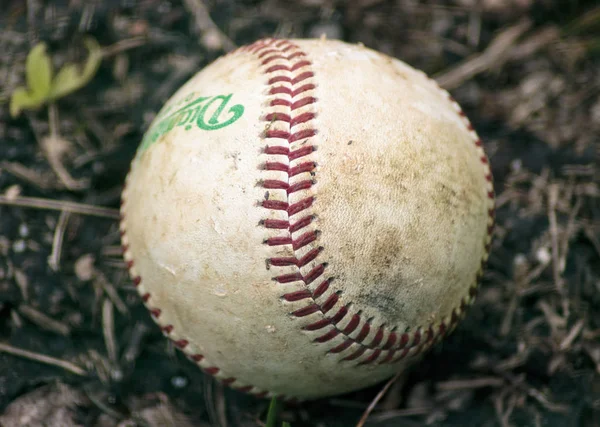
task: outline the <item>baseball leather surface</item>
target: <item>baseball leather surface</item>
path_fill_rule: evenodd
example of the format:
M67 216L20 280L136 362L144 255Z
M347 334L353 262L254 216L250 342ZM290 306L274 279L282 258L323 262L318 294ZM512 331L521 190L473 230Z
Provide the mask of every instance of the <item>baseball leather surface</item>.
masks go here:
M425 75L402 62L359 45L327 40L289 40L265 39L227 54L195 75L165 105L146 134L131 167L123 195L121 230L125 256L133 281L163 333L205 371L233 388L262 396L313 398L341 393L372 385L400 371L455 327L473 300L488 252L493 224L493 190L491 172L480 141L456 102Z

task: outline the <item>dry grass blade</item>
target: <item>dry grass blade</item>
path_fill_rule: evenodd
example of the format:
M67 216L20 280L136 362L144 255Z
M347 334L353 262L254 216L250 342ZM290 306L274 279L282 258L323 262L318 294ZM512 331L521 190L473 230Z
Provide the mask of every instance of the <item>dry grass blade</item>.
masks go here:
M23 304L19 306L18 310L21 315L37 325L42 329L64 336L68 336L71 332L71 328L66 324L50 317L30 306Z
M559 349L562 351L569 349L574 341L579 335L583 328L585 324L585 319L580 319L571 329L559 345Z
M52 250L50 255L48 258L48 263L51 269L56 272L60 270L60 262L65 231L71 214L66 211L62 211L59 217L58 223L55 228L53 239Z
M18 348L4 343L0 343L0 352L20 357L41 363L61 368L74 374L81 376L88 376L88 372L76 364L49 356Z
M63 211L85 215L107 218L114 219L119 219L119 211L115 209L100 207L68 201L55 200L21 196L17 197L9 197L0 195L0 205L6 205L31 208L52 210Z
M465 81L487 70L500 66L506 60L509 51L517 41L531 26L531 21L525 20L513 26L508 28L500 33L490 44L484 52L468 58L454 67L440 75L434 76L439 85L446 89L453 89L457 87Z
M188 11L193 15L196 28L202 35L201 40L203 45L210 50L218 50L222 49L228 51L235 49L236 45L230 38L221 31L211 18L208 9L202 0L184 0L184 4Z
M504 384L504 380L502 378L494 377L481 377L481 378L462 380L454 380L436 383L436 388L442 391L456 390L473 389L481 388L486 387L500 387Z
M378 403L383 397L388 390L392 385L398 379L402 372L399 372L393 377L388 381L371 402L363 414L356 426L357 427L363 427L367 420L369 416L374 409Z
M2 161L0 164L0 168L5 171L10 173L16 177L36 187L44 190L48 190L56 187L57 181L56 183L53 175L50 180L46 175L32 170L17 162L12 162Z
M118 358L118 346L115 334L114 321L114 307L110 299L104 297L102 305L102 328L105 345L109 359L113 364L117 362Z

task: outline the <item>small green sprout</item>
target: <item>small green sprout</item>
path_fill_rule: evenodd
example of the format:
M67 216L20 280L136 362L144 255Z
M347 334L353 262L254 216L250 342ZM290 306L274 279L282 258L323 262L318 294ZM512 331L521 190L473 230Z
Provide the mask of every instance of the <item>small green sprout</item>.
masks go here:
M276 421L277 415L279 411L279 402L275 397L271 400L270 404L265 427L276 427ZM283 421L281 427L291 427L289 423Z
M88 51L88 57L82 68L77 64L68 63L63 66L54 77L51 59L46 52L47 48L46 44L42 42L33 47L26 58L26 75L27 87L18 87L12 94L10 102L10 113L12 117L17 117L23 109L35 110L47 103L52 102L73 92L86 85L94 77L102 59L102 49L95 39L88 37L84 39L84 44Z

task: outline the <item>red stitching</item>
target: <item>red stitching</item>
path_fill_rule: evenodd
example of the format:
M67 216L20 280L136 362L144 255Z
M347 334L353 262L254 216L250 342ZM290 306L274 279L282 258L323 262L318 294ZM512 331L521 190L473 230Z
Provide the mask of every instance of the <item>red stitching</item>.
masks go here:
M331 279L328 279L324 281L316 288L315 289L313 293L313 297L316 299L318 298L328 290ZM319 251L323 250L323 246L318 248Z
M273 113L269 113L265 116L263 120L268 122L283 121L288 123L292 121L290 115L283 113L279 113L275 112Z
M286 94L291 96L292 95L292 91L291 89L284 86L276 86L278 87L273 87L269 90L269 94L273 95L278 94Z
M405 333L401 335L399 343L397 347L397 349L403 349L408 343L410 339L410 336L406 333Z
M278 112L269 113L265 116L263 120L267 122L275 122L280 121L290 123L290 128L298 124L304 123L313 119L316 117L316 114L312 112L305 112L293 117L287 114ZM277 99L271 102L271 104L276 101L284 104L287 106L291 106L290 101Z
M360 346L355 352L344 358L341 360L349 361L354 360L361 356L366 352L367 348L368 347L362 346ZM351 341L352 342L353 341L349 340L347 341Z
M287 46L285 45L292 47L297 47L294 45L289 41L285 39L281 39L281 40L276 41L275 46L279 48L282 47Z
M353 344L353 341L349 339L347 339L337 346L329 350L329 353L333 353L333 354L342 352Z
M339 293L337 292L332 294L327 298L327 299L321 306L321 312L324 314L330 311L335 305L338 302L339 298Z
M270 79L267 84L270 85L277 83L283 83L281 82L289 83L294 85L300 82L309 78L314 77L314 73L310 71L306 71L293 78L288 77L283 75L274 77Z
M336 328L332 328L330 331L325 334L317 338L313 341L317 342L322 343L330 340L336 337L341 332Z
M306 172L311 172L316 166L317 165L313 162L306 162L298 165L289 169L288 172L289 176L292 177L299 174Z
M268 104L271 106L282 106L289 107L291 106L291 102L287 100L283 99L274 99Z
M286 229L291 226L290 225L288 221L282 220L271 219L268 219L261 221L261 226L262 224L265 228L280 229Z
M303 276L303 280L305 283L307 285L311 283L323 274L325 269L326 264L320 264L312 269L309 273Z
M325 318L320 320L316 322L303 327L304 330L311 331L317 330L332 324L331 320L329 318ZM309 298L312 298L312 296L308 290L309 294Z
M292 111L296 109L298 109L307 105L312 104L316 102L316 98L314 97L310 97L310 96L301 99L291 104L291 109Z
M279 237L273 237L269 238L264 242L266 242L268 246L275 246L293 244L293 239L292 241L291 237L286 236L283 236Z
M262 187L268 189L285 189L289 188L289 184L286 182L278 180L266 180L262 182Z
M300 52L296 52L291 55L287 56L283 55L277 55L270 56L264 59L261 63L261 65L265 65L275 60L284 60L288 61L293 59L299 56L305 56L307 55L303 52L299 51Z
M314 183L313 181L309 180L305 180L296 183L288 187L287 192L288 195L298 191L309 189Z
M304 299L311 298L312 296L311 292L307 289L303 290L290 293L284 294L283 297L286 301L291 302L298 301Z
M369 348L373 348L378 347L382 340L384 335L384 330L383 326L380 326L375 336L369 345Z
M213 376L219 373L220 369L217 367L210 367L208 368L204 368L203 371L208 374Z
M297 239L291 241L292 246L293 250L297 250L309 244L316 240L318 233L317 231L310 231L303 234Z
M361 330L355 339L356 342L362 342L370 332L370 325L367 321L366 323L364 323L362 328Z
M301 258L299 260L295 257L288 257L270 258L269 263L274 266L288 266L293 265L298 267L302 267L306 265L315 259L318 255L322 248L314 248Z
M301 219L294 223L290 224L289 229L290 232L293 233L307 226L314 220L314 216L312 214L311 216L307 216Z
M287 202L280 201L274 200L265 200L262 202L262 206L268 209L278 210L282 210L287 211L289 206Z
M273 129L269 129L265 131L265 138L276 138L287 139L290 137L290 133L283 130Z
M274 65L265 70L266 73L272 73L278 71L282 71L293 72L303 67L307 66L312 65L312 63L308 61L304 60L306 61L301 61L297 62L293 65L291 67L281 64Z
M304 280L304 279L301 273L290 273L292 274L288 274L274 277L273 280L274 280L280 283L288 283L296 281L300 281Z
M393 330L389 335L385 345L381 348L384 350L388 350L393 347L397 339L397 336L395 332Z
M292 216L299 212L300 212L311 207L314 200L314 198L313 197L310 197L303 199L300 201L289 206L287 210L289 216Z
M314 313L318 311L320 311L320 307L316 304L312 304L310 305L295 311L291 313L293 315L291 316L299 317L303 317Z
M310 188L313 184L313 182L309 180L301 181L290 186L288 183L280 180L266 180L259 184L264 188L269 189L285 189L288 195L295 192Z
M361 362L360 361L360 365L364 365L372 363L377 360L377 359L382 352L384 350L380 349L375 349L372 354L368 358Z
M265 56L269 54L276 53L279 51L275 49L270 49L265 51L264 51L259 55L258 56L259 59L261 59Z
M184 339L174 340L173 342L176 347L180 349L184 349L190 343L186 340Z
M276 138L287 139L289 143L297 141L301 139L308 138L315 135L318 132L314 129L306 129L299 131L295 133L290 133L286 131L282 130L274 129L269 129L265 131L265 138ZM310 152L313 151L311 146L310 148Z
M278 162L266 162L263 168L266 170L273 170L277 171L288 172L289 170L289 165Z

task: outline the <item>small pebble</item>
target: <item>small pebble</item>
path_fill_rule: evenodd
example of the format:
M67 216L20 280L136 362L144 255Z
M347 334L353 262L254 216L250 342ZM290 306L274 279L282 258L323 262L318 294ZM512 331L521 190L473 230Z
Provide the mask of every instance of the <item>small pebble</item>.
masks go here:
M26 248L26 244L25 240L21 239L20 239L13 242L13 246L12 248L15 253L22 253L24 252Z
M182 376L175 376L171 378L171 382L174 388L181 389L188 385L188 380L186 377Z
M19 235L24 238L29 236L29 231L28 227L25 223L21 223L19 227Z

